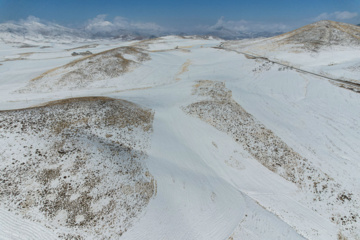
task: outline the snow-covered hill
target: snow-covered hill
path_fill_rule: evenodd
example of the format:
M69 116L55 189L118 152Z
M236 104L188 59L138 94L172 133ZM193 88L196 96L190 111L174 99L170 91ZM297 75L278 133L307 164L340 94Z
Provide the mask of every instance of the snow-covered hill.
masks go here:
M136 48L127 46L117 48L94 54L75 60L63 66L52 69L31 80L27 86L19 91L22 92L39 92L44 91L44 92L83 88L87 88L93 82L112 79L124 74L134 69L142 62L150 59L148 54Z
M113 40L62 44L52 43L50 48L45 48L49 43L41 42L30 49L11 44L1 43L0 56L0 172L0 238L7 239L269 239L310 239L317 240L360 239L359 217L360 199L360 149L360 93L335 85L333 79L356 82L355 75L338 76L334 66L343 74L346 68L358 64L356 33L351 26L332 22L320 22L278 37L264 39L223 42L216 38L170 36L147 40L126 42ZM316 50L305 47L308 42L337 33L324 40ZM71 56L73 51L94 53L86 56ZM338 64L328 66L331 61Z
M321 21L316 23L308 25L285 34L271 38L254 41L238 41L228 42L222 45L225 48L248 54L253 57L265 58L273 62L279 63L286 67L293 67L300 70L304 70L334 79L346 81L341 84L334 82L340 86L354 89L354 84L347 85L346 82L360 84L359 70L360 62L359 56L360 52L360 27L354 25L330 21ZM355 86L355 90L360 91L360 87Z

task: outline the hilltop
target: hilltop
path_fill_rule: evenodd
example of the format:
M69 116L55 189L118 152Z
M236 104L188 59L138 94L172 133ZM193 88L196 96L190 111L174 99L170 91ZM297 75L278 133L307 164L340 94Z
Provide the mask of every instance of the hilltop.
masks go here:
M274 40L279 44L287 44L291 43L296 44L303 44L306 49L313 51L320 49L323 47L340 45L341 46L360 46L360 28L350 24L324 20L303 27L276 37L272 38Z

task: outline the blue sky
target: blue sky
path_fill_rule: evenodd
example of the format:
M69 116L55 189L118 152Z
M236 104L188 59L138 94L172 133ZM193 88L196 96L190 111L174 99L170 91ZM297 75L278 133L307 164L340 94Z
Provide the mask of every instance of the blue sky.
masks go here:
M246 24L253 28L275 28L288 28L301 26L317 20L328 19L352 23L360 23L360 0L253 0L249 1L233 0L183 0L179 1L159 0L104 0L100 1L95 0L0 0L0 22L12 20L26 19L29 15L45 20L69 26L79 26L87 24L92 19L99 15L107 15L102 17L103 21L113 22L115 17L121 17L130 22L145 23L153 23L166 28L186 29L221 24L234 27Z

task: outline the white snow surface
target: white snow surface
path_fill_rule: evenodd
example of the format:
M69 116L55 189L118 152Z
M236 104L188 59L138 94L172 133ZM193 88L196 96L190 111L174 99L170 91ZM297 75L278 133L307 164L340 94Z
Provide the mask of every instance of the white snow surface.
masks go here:
M327 79L289 69L279 70L282 66L259 59L250 59L237 52L216 48L221 42L215 39L187 38L171 36L157 39L131 42L102 42L58 44L43 43L31 48L20 48L16 45L1 43L0 52L0 110L20 109L43 104L50 101L74 97L93 96L103 96L130 101L154 111L153 131L147 153L146 166L157 183L157 193L130 228L122 235L120 239L302 239L327 240L345 236L349 239L360 239L359 217L360 191L360 110L360 94L331 84ZM257 121L288 145L292 150L308 160L308 164L315 170L312 180L305 179L303 185L313 184L319 173L324 174L339 186L332 195L325 192L313 193L264 166L227 132L219 130L207 121L186 113L183 109L191 104L203 101L203 97L193 94L194 87L200 79L223 83L232 94L232 99ZM51 69L63 66L80 57L70 56L73 51L89 51L96 53L122 46L136 46L148 53L151 59L143 62L136 68L116 78L95 81L83 88L44 91L40 89L35 93L18 93L32 79ZM324 71L328 74L358 80L357 69L349 72L346 67L360 66L359 51L338 46L339 51L323 50L314 57L306 52L295 54L285 50L269 52L255 52L269 58L281 60L317 73ZM40 223L25 219L20 212L9 212L4 203L0 201L0 239L48 239L57 238L53 231ZM242 42L231 43L232 50L242 51ZM246 46L256 46L258 40L246 40ZM352 199L335 199L344 193ZM0 162L0 170L6 168L6 164ZM319 179L319 187L327 184ZM337 67L327 67L333 61ZM0 153L4 151L4 146L0 146ZM81 46L86 46L80 49L70 50Z

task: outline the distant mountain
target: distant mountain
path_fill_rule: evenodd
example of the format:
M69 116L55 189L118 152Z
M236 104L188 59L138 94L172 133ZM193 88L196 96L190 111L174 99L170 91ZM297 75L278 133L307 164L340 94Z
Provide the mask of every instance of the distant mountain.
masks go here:
M77 41L82 40L87 37L85 33L78 30L73 29L69 28L53 23L44 23L40 22L37 18L33 17L29 17L27 20L23 20L18 22L9 22L0 24L0 40L7 42L18 42L22 43L27 41L59 41L66 42Z
M21 20L16 22L8 22L0 24L0 41L12 43L25 43L48 42L63 42L61 43L84 41L94 39L117 39L126 41L129 40L137 40L153 38L168 35L194 35L211 36L228 40L263 37L271 37L282 33L262 32L250 32L232 30L223 26L212 27L190 32L179 32L175 30L166 30L159 27L153 27L151 26L148 28L136 25L120 27L116 26L109 27L98 24L90 24L82 28L68 28L55 23L43 21L35 17L29 17L25 20Z
M42 21L35 17L29 17L25 20L21 20L16 22L8 22L0 24L0 41L11 43L25 43L48 42L63 42L61 43L84 41L95 39L110 39L131 40L135 40L158 37L159 35L163 35L167 34L158 30L137 29L133 30L124 28L110 29L99 27L95 29L87 26L82 28L70 28L54 23Z
M229 40L234 40L250 38L267 37L272 37L283 33L281 32L255 32L247 31L249 32L241 31L235 31L227 28L223 26L219 26L219 27L214 28L204 33L205 35L209 35L222 38L222 39Z

